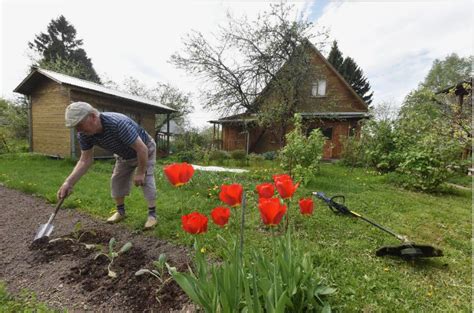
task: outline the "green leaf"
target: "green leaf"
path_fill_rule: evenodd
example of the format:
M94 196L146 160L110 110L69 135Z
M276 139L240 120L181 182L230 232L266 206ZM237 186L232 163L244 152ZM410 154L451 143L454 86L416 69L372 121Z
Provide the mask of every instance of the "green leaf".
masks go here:
M147 269L141 269L135 272L135 276L140 276L146 273L147 273L151 272Z
M285 290L281 295L277 302L275 309L275 313L284 313L287 304L291 304L287 295L287 291Z
M325 303L325 304L322 310L322 313L330 313L332 312L331 307L329 303Z
M167 258L166 254L162 253L159 256L158 262L163 265L166 263L167 259Z
M318 287L315 292L315 296L322 295L328 295L332 294L336 292L336 289L330 287L324 286L320 286L322 287Z
M121 250L120 248L119 254L121 253L125 253L131 249L132 248L132 244L131 242L127 242L124 246L122 246Z
M111 256L114 250L114 247L116 243L116 239L113 237L112 237L109 242L109 253Z

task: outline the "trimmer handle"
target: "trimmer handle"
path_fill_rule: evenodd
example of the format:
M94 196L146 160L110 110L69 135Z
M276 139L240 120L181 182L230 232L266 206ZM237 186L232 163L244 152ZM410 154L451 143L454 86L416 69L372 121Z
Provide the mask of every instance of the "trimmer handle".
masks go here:
M346 215L350 215L358 217L360 216L351 211L343 204L345 201L345 197L341 195L337 195L330 198L325 195L324 193L320 192L313 192L313 195L320 199L321 199L326 202L331 210L335 213L340 213ZM342 203L339 203L334 200L338 198L342 198Z

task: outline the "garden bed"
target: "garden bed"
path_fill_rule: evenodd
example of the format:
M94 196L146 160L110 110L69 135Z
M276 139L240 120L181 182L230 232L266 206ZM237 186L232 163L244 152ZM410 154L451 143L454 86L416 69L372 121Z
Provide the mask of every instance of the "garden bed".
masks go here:
M39 225L46 222L54 207L43 200L0 186L0 198L2 198L2 208L0 212L0 235L2 242L0 249L0 279L6 283L9 291L17 295L23 288L36 293L38 301L46 303L50 307L59 309L101 311L123 311L188 312L194 310L188 298L174 281L170 279L164 285L156 278L150 275L135 276L135 272L143 268L153 269L153 261L158 260L160 254L165 253L169 264L185 271L190 260L187 250L141 233L133 233L121 225L109 225L102 221L95 220L89 216L74 210L61 210L53 223L55 227L50 241L32 242ZM97 256L99 252L107 252L109 240L113 237L117 240L117 250L128 241L133 245L131 249L114 260L112 268L117 274L116 278L109 278L107 268L109 261L105 255ZM79 222L81 227L74 226Z

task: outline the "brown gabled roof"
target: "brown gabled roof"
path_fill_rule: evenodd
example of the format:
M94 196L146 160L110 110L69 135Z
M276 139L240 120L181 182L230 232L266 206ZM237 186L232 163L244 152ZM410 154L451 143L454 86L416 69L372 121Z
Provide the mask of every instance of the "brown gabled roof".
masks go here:
M87 91L92 91L97 93L130 101L144 105L158 113L171 113L176 112L176 110L145 98L136 96L112 89L106 87L102 85L56 72L39 68L35 68L13 91L19 93L26 95L29 95L36 87L39 82L45 78L52 80L59 84L73 87L76 89Z
M302 116L337 119L358 118L366 118L370 117L370 114L366 112L355 111L353 112L299 112ZM308 39L303 44L308 45L324 63L334 74L348 89L363 106L368 110L368 105L362 98L359 94L357 94L354 90L343 77L334 67L319 51ZM245 113L241 113L214 120L207 121L212 124L235 123L248 122L257 120L257 114ZM264 94L270 84L268 84L259 95Z
M319 51L309 40L306 40L306 42L310 48L312 48L314 52L319 56L328 67L342 82L358 100L364 107L368 109L368 105L367 104L358 93L354 91L354 90L348 83L344 78L334 67Z

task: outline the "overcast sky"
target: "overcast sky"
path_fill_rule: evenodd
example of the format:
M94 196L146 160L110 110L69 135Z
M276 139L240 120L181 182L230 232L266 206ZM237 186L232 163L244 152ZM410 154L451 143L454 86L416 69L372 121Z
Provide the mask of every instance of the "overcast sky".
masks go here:
M193 1L176 0L172 1L118 0L1 0L0 96L13 98L13 90L27 74L30 63L27 44L37 34L45 32L50 21L62 14L77 29L77 38L83 39L85 49L99 75L121 84L125 78L132 76L151 87L155 82L169 83L183 90L194 93L193 102L197 110L190 116L194 126L205 126L207 120L217 118L215 114L201 110L197 95L199 82L168 62L172 54L182 49L182 38L193 29L208 35L225 21L226 12L230 10L236 17L245 14L252 18L260 11L268 8L270 1ZM473 22L474 0L392 1L302 1L292 1L298 10L318 27L328 27L330 32L330 41L336 39L344 56L352 57L365 73L375 94L373 104L388 102L399 105L408 92L415 88L423 80L435 59L442 59L454 52L461 56L473 54L474 42Z

